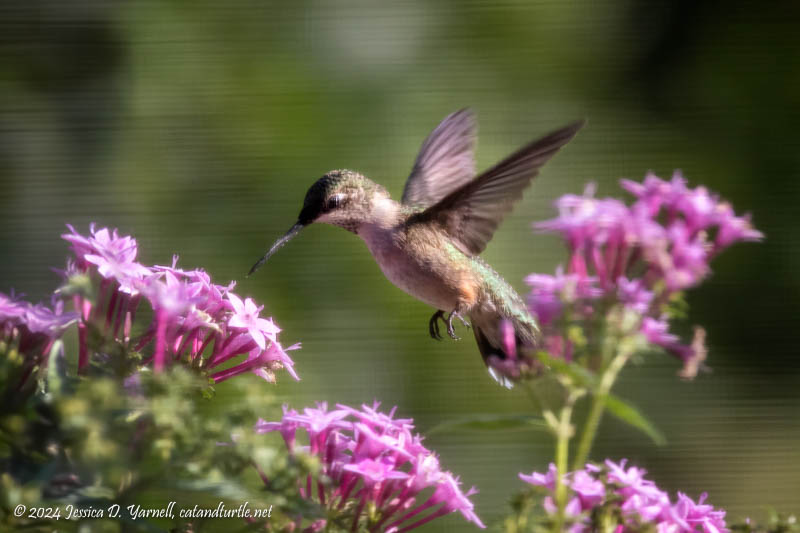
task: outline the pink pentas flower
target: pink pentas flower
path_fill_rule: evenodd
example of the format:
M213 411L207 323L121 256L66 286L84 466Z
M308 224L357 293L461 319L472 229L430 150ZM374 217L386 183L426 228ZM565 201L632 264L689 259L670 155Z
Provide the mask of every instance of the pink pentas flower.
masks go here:
M689 531L696 531L700 530L706 533L719 533L726 531L724 519L725 515L725 511L715 509L710 505L704 503L707 497L706 493L701 494L696 504L688 495L678 492L678 502L670 508L669 519L679 527Z
M419 492L430 486L434 486L441 480L444 473L440 466L437 456L429 452L424 447L420 447L416 459L413 464L410 490Z
M46 370L52 351L63 356L63 346L58 342L68 327L78 321L78 313L64 311L63 302L54 296L49 306L40 303L35 305L21 299L17 296L0 293L0 344L15 348L22 358L20 370L14 379L18 379L16 391L32 390L38 377Z
M705 330L700 327L695 327L691 342L687 344L681 342L679 337L669 332L669 326L667 317L663 316L659 318L647 317L642 318L641 332L649 343L662 348L682 361L684 365L679 375L688 378L694 377L704 362L707 355L707 349L705 345Z
M515 332L512 324L510 320L504 319L501 323L501 328L503 347L505 352L509 358L515 359L517 354L516 345Z
M313 408L307 408L300 412L284 407L283 420L275 422L259 421L254 430L259 433L280 432L290 453L307 453L317 458L321 465L318 477L309 476L298 481L298 489L302 497L314 501L323 507L329 520L348 525L354 530L382 531L400 533L416 528L438 517L457 511L474 524L484 528L469 498L475 491L462 492L458 479L449 472L442 470L438 458L422 444L422 437L413 433L413 420L394 418L394 408L388 414L378 410L378 403L358 409L340 405L330 411L324 402ZM307 444L298 443L298 431L305 433ZM299 529L306 526L301 516L294 526Z
M343 408L329 410L326 402L321 402L315 407L307 407L300 413L292 410L288 411L284 406L284 422L289 422L290 424L302 426L306 429L309 435L325 435L329 431L340 427L342 421L351 414L347 409Z
M681 203L681 199L688 191L685 180L679 172L674 173L671 181L667 182L661 179L652 172L647 172L644 181L640 183L625 179L620 180L620 186L638 199L633 208L647 214L650 217L654 217L663 209L676 212L676 206Z
M63 239L71 243L73 252L75 255L80 268L84 269L88 266L84 255L96 253L96 248L93 242L93 237L96 232L95 223L91 223L89 227L90 236L87 237L77 232L71 224L66 224L66 226L71 232L67 234L61 234Z
M679 358L684 364L680 376L693 377L704 361L706 354L702 329L698 329L690 343L684 343L669 331L668 306L680 292L698 285L711 273L710 260L727 247L738 241L758 241L764 236L752 227L749 215L737 216L729 204L703 186L692 188L680 173L676 172L668 182L649 172L642 183L622 179L621 186L636 198L630 206L614 198L596 198L594 185L587 186L583 195L564 195L554 203L559 214L556 218L535 224L536 229L562 234L569 254L566 270L558 269L555 275L533 274L525 279L531 287L529 309L542 326L541 346L552 355L569 359L582 356L581 351L596 353L601 341L592 337L592 333L605 330L595 327L615 309L621 308L628 313L624 323L628 328L638 320L638 331L646 341ZM574 337L575 327L579 328L587 338Z
M151 275L138 286L156 310L162 310L168 314L183 320L195 309L198 302L198 296L186 282L168 272L163 276Z
M52 341L58 339L69 326L78 320L78 313L65 311L63 301L54 296L51 299L50 306L41 303L37 304L32 304L15 296L11 296L0 293L0 331L5 331L8 335L24 332L28 335L39 335Z
M565 274L560 266L554 276L543 274L531 274L524 280L531 288L529 299L529 305L534 315L542 325L552 324L562 313L565 305L588 301L598 298L604 292L596 286L596 279L590 276L574 274ZM585 309L582 305L579 309Z
M228 321L228 325L233 328L241 328L246 329L258 346L264 351L267 339L274 342L280 329L270 320L259 318L259 314L264 306L257 306L251 298L246 298L244 302L237 296L230 292L226 295L233 308L233 313Z
M78 314L74 312L65 312L64 307L64 302L54 296L51 300L51 307L42 304L32 305L28 305L24 312L24 322L28 329L35 333L43 333L55 338L60 337L64 330L70 325L76 322L78 318Z
M474 511L474 507L468 498L479 491L473 487L465 493L460 490L460 480L449 473L444 473L431 497L431 501L442 504L442 508L414 524L418 526L429 521L440 512L443 515L455 511L459 511L465 519L476 524L480 527L485 527Z
M716 216L718 212L718 201L704 186L700 186L692 190L687 190L684 194L680 195L676 202L676 208L683 213L688 225L698 231L703 228L708 227L716 221Z
M119 236L116 230L111 231L106 228L96 230L93 223L90 227L90 237L85 237L79 234L71 225L66 225L72 233L63 235L64 239L72 243L79 264L86 268L90 265L94 265L101 276L107 279L114 278L120 285L120 290L134 294L137 292L136 282L143 279L151 274L151 270L135 261L138 251L137 242L130 236Z
M667 317L663 316L658 318L650 317L644 317L642 320L641 330L648 342L659 346L666 347L678 342L679 338L675 335L669 332L669 325Z
M555 491L556 481L558 474L557 469L554 463L550 463L547 473L543 474L534 471L532 474L528 475L520 473L518 477L522 480L532 485L544 487L551 491Z
M359 437L354 452L361 455L371 456L376 453L388 449L399 455L410 459L417 451L413 449L407 449L407 445L413 445L410 441L409 433L403 432L396 435L383 433L380 428L374 429L371 425L361 422L357 422L354 427Z
M582 508L589 508L599 504L605 496L605 488L602 482L596 479L593 474L585 470L580 470L573 473L569 481L570 488L578 495Z
M0 323L8 323L13 325L19 322L22 318L29 304L18 299L13 293L10 295L0 293Z
M297 410L289 409L287 405L283 405L283 420L272 422L261 419L258 420L254 428L256 433L267 433L278 430L281 434L287 447L290 452L295 449L295 438L297 429L303 425L299 422L292 422L290 417L298 415ZM327 409L327 404L323 404Z
M717 207L717 218L719 229L714 245L714 252L716 253L736 242L741 241L760 241L764 235L752 226L749 213L740 217L736 216L730 204L724 203Z
M607 459L602 465L587 464L585 468L566 474L564 480L568 493L568 504L565 513L570 522L568 527L570 531L595 531L611 526L616 533L631 533L641 530L642 525L654 527L657 531L667 533L693 533L700 531L707 533L725 533L729 531L724 520L725 512L705 503L706 494L701 495L697 503L683 493L678 493L677 501L673 503L666 492L659 489L653 481L645 478L646 470L633 466L628 467L624 459L618 463ZM554 501L556 468L552 463L547 474L519 475L520 479L546 490L542 505L546 514L553 516L558 511ZM616 527L607 520L616 520ZM592 520L604 520L601 525Z
M646 506L655 503L669 503L668 495L656 487L655 483L649 480L645 479L646 470L633 466L626 468L627 459L624 459L617 463L607 459L604 465L608 470L607 477L608 481L619 486L617 493L628 499L636 497L641 506Z
M366 485L373 485L385 480L400 479L406 479L410 477L406 472L396 470L394 465L389 463L368 458L360 461L354 464L345 464L342 468L347 471L359 474Z
M635 312L643 315L647 313L653 300L654 293L646 288L644 281L640 279L629 280L622 275L616 280L617 292L617 297L624 306Z
M539 229L553 231L562 233L571 247L578 248L590 237L594 227L587 223L595 218L600 208L599 203L593 198L595 188L594 184L588 184L582 196L569 194L564 195L557 200L555 204L559 212L559 217L545 222L541 222L536 225Z
M701 238L693 236L691 228L683 221L678 220L666 228L669 248L645 246L645 257L653 263L661 273L668 289L674 291L682 290L698 284L709 272L709 259L710 245Z
M70 233L63 236L71 244L77 260L64 274L89 273L99 279L98 298L91 300L78 292L73 298L75 307L81 317L78 325L79 347L79 371L84 372L92 355L88 331L91 323L107 338L121 342L144 355L144 362L159 371L170 365L188 363L191 368L203 368L216 383L249 371L273 383L276 370L285 369L295 379L299 379L293 368L294 364L286 352L300 345L284 349L278 341L279 329L272 320L258 316L264 306L258 306L250 297L243 300L233 292L235 282L220 286L213 283L208 273L201 269L185 270L177 266L178 257L174 256L171 266L145 266L136 262L137 244L133 237L119 235L117 230L98 229L92 224L89 236L83 236L69 225ZM150 307L150 313L139 313L142 306ZM143 315L150 321L136 326Z

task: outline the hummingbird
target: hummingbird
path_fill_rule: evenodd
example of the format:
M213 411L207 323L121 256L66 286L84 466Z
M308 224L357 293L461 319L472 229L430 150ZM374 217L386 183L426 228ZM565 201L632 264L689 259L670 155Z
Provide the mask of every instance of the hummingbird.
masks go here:
M308 189L297 221L250 270L248 277L304 228L313 223L324 223L344 228L361 238L388 280L410 295L436 309L428 323L429 335L441 341L440 321L450 337L457 340L453 319L472 329L483 360L494 378L510 387L510 382L490 365L491 358L507 359L511 348L525 354L537 348L540 336L537 323L520 296L493 268L479 257L501 222L545 163L580 130L586 121L577 121L528 144L477 176L474 152L477 136L477 122L471 110L462 109L445 117L423 142L406 183L401 201L394 201L383 186L352 170L332 170L321 177ZM508 346L507 323L513 328L515 347Z

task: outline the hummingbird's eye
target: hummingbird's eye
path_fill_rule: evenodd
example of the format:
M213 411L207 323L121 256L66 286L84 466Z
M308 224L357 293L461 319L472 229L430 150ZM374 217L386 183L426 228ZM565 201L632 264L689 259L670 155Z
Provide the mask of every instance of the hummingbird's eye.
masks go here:
M335 194L328 199L326 205L326 211L330 211L335 209L339 207L342 203L345 195L339 194Z

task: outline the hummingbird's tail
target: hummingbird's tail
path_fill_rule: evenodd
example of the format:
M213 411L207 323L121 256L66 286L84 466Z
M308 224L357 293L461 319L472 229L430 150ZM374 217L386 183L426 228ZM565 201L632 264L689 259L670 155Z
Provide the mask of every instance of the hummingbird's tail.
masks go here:
M473 330L479 350L491 376L502 385L508 388L513 387L513 381L534 370L535 363L529 357L536 348L537 342L538 327L533 319L523 321L518 319L510 318L493 319L486 320L486 317L472 316L471 321Z

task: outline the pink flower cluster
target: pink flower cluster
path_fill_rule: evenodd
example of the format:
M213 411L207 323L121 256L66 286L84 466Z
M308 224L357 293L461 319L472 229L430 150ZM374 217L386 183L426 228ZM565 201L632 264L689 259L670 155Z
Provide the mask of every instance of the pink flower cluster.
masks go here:
M261 433L280 431L290 453L299 452L306 453L319 459L322 467L316 480L311 477L300 481L300 496L310 500L315 499L327 511L329 520L334 519L353 531L360 530L400 533L420 526L440 516L458 511L468 520L483 528L468 497L476 492L474 488L464 493L460 490L458 478L441 469L436 455L422 445L422 437L412 433L412 419L394 419L394 408L387 414L378 411L379 405L365 406L360 410L341 405L330 411L324 402L314 408L305 408L302 413L284 407L284 416L280 422L259 421L255 430ZM297 429L307 433L308 445L297 444ZM307 531L318 531L326 525L324 519L309 526ZM421 498L421 492L431 489L427 498Z
M137 262L137 243L131 236L119 236L117 231L92 225L88 236L81 235L71 226L63 238L71 243L77 260L67 268L67 276L83 273L97 274L100 278L98 295L90 299L79 293L74 296L74 304L79 316L79 372L85 371L90 359L89 330L100 332L104 338L111 338L145 355L144 364L152 363L154 371L160 371L166 366L180 362L209 371L216 383L244 372L252 372L271 382L275 382L275 371L284 367L294 379L299 379L293 369L293 362L276 338L280 329L271 320L259 317L263 306L258 306L249 298L243 300L232 292L235 282L223 286L212 283L208 274L200 269L186 271L176 267L177 255L170 266L145 266ZM239 356L247 357L233 366L210 372ZM146 324L136 324L137 315L147 315ZM142 312L143 302L149 309L147 313Z
M610 506L619 510L612 515L620 517L620 522L615 529L615 533L624 533L641 530L641 526L654 525L658 533L691 533L701 531L705 533L725 533L729 531L724 520L725 512L705 503L706 493L702 494L697 502L679 491L677 501L672 503L667 493L661 490L650 480L644 478L646 471L636 467L626 467L626 459L616 463L608 459L602 466L587 464L585 468L567 474L564 480L569 496L565 512L571 524L570 533L580 533L597 530L592 522L600 508ZM544 498L543 505L545 512L552 516L558 511L553 498L556 484L557 470L554 464L550 464L547 474L534 472L530 475L519 474L520 479L532 485L543 487L551 493Z
M77 321L77 313L63 311L63 302L54 298L50 307L43 304L34 305L20 299L0 293L0 344L4 348L0 351L8 353L13 350L22 355L22 371L18 385L19 389L30 382L35 373L46 368L49 356L55 343L69 325Z
M556 201L559 217L535 224L537 229L561 233L570 253L566 272L559 268L555 275L534 274L525 279L531 288L529 304L544 333L544 348L552 354L570 360L575 356L573 343L564 333L566 322L588 322L616 303L640 317L639 329L648 341L679 357L684 363L683 376L692 377L705 357L704 332L698 328L691 344L683 344L676 335L670 333L666 308L674 294L699 284L710 272L709 265L712 258L736 241L759 241L763 235L751 226L749 216L737 216L731 206L703 187L689 188L685 179L677 172L669 182L648 174L643 183L621 180L622 187L636 197L631 206L612 198L596 199L590 185L583 195L565 195Z

